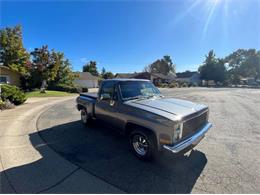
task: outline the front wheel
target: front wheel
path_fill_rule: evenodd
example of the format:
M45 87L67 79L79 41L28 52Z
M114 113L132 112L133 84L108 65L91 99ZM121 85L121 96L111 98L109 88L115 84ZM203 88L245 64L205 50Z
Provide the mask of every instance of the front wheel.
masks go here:
M142 160L149 160L153 158L151 157L154 157L156 150L156 143L151 133L141 130L134 130L130 135L130 146L132 149L132 150L137 157Z

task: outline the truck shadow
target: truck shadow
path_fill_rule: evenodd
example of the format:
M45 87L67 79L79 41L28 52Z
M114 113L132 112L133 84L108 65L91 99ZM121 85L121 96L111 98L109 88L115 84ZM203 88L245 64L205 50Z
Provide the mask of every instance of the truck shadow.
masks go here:
M38 133L33 133L29 135L30 141L34 147L40 154L42 158L34 162L11 168L4 171L0 175L2 192L9 193L17 192L20 193L38 193L37 189L41 189L48 188L60 178L64 177L63 173L59 171L58 162L54 162L47 145L64 158L80 167L84 170L108 183L113 185L128 193L190 193L193 187L204 168L207 162L206 156L200 151L194 150L188 155L176 156L166 153L164 153L151 162L144 162L137 159L131 152L126 138L112 130L98 124L86 127L79 121L74 121L67 123L58 125L47 129L43 129ZM69 190L60 193L89 193L82 191L78 191L72 188L68 187ZM41 179L44 174L48 174L50 178L46 180ZM10 181L15 181L15 186L10 186L6 178ZM47 143L43 144L38 135ZM78 183L84 183L84 181L78 181ZM97 192L103 191L97 188ZM48 193L45 189L43 192Z
M131 153L128 141L125 137L108 128L96 123L88 127L84 126L80 121L74 121L69 123L58 125L48 129L41 130L39 134L44 141L53 149L63 157L73 163L92 174L98 177L128 193L190 193L198 177L199 177L207 162L206 156L200 151L194 150L188 155L174 156L168 153L164 153L151 162L143 162L139 160ZM31 143L34 143L34 135L30 135Z

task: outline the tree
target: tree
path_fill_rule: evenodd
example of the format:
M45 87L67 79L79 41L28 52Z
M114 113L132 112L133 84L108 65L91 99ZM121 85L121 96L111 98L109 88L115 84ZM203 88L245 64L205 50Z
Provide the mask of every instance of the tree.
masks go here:
M53 49L51 53L51 58L52 68L50 72L50 80L52 85L61 85L59 84L65 85L69 85L69 86L73 85L74 75L72 71L71 65L69 61L69 60L64 57L64 53L60 52L55 52Z
M106 72L102 77L105 79L110 79L114 78L114 74L113 73L109 71L110 72Z
M103 67L101 71L101 76L103 77L105 75L106 71L104 67Z
M46 45L39 48L35 48L34 51L31 52L32 60L32 69L31 73L33 84L34 87L38 87L39 88L41 84L42 89L43 88L45 88L46 82L52 79L56 76L54 75L51 76L51 59L49 50L47 45Z
M204 57L206 58L204 62L204 64L199 67L199 71L201 75L201 79L206 80L213 80L216 82L223 82L225 79L226 69L225 65L225 61L221 59L217 59L215 55L213 50L212 50Z
M105 68L103 67L101 71L101 77L104 79L110 79L114 78L114 74L111 72L110 71L106 72Z
M212 73L214 65L217 61L217 59L216 58L213 50L212 50L208 53L209 54L205 56L206 60L205 58L204 64L199 67L199 71L201 76L201 79L206 80L213 80L212 77Z
M256 51L255 49L247 49L249 50L243 49L238 49L238 50L229 55L224 59L227 64L228 64L229 70L229 74L233 82L237 83L239 82L239 78L244 77L253 77L256 79L255 80L260 78L260 51Z
M50 85L52 86L59 85L69 85L69 86L73 85L73 83L74 75L71 69L71 65L68 59L66 59L63 52L59 52L54 50L49 51L47 46L43 46L40 48L36 48L31 52L32 58L32 67L31 69L29 78L27 78L27 82L29 82L29 88L38 88L42 86L44 82L46 82Z
M167 62L169 67L170 72L172 73L176 73L176 66L175 65L172 61L171 57L169 55L165 55L163 58L163 60Z
M164 58L163 59L159 59L154 62L151 64L145 67L144 70L145 72L156 73L160 73L166 75L171 72L171 73L175 73L175 66L172 61L170 57L170 56L165 55L167 56L162 57Z
M98 76L98 73L96 63L95 61L90 61L90 62L83 66L83 72L88 72L95 76Z
M0 30L0 61L4 66L8 66L9 67L13 70L20 72L21 74L25 74L28 70L27 66L29 65L29 54L23 46L22 37L22 29L20 25L18 25L10 29L9 27Z

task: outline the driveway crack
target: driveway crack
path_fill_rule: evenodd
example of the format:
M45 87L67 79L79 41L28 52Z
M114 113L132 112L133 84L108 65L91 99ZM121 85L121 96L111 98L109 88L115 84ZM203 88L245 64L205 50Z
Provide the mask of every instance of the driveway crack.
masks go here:
M51 189L57 186L63 182L77 171L81 168L78 167L76 168L71 172L63 178L57 182L53 185L49 187L44 189L37 192L35 193L39 194L37 193L42 193Z

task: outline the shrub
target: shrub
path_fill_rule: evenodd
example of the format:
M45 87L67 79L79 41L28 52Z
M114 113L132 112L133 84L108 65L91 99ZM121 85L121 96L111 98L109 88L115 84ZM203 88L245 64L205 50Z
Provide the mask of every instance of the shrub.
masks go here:
M77 93L81 91L81 89L77 88L74 86L67 85L61 84L57 84L59 85L54 85L48 86L48 89L51 90L59 91L63 91L71 93Z
M13 104L8 100L5 101L5 102L1 100L0 101L0 110L9 109L11 109L15 107L14 104Z
M163 88L167 88L168 86L168 84L166 83L162 83L161 86Z
M183 87L188 87L188 84L186 83L184 83L180 86Z
M171 88L178 88L179 86L179 84L177 83L172 83L168 86Z
M19 105L25 102L26 100L26 98L24 92L19 89L18 87L5 84L3 85L1 85L1 98L4 102L8 100L12 103L16 105Z
M194 83L190 83L189 82L188 87L198 87L198 84Z

